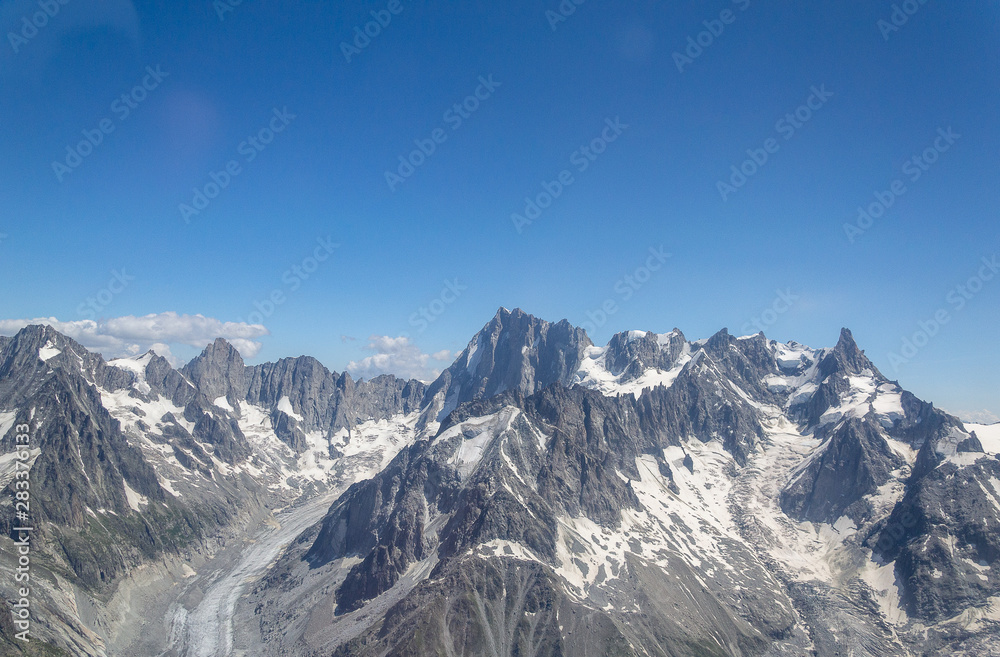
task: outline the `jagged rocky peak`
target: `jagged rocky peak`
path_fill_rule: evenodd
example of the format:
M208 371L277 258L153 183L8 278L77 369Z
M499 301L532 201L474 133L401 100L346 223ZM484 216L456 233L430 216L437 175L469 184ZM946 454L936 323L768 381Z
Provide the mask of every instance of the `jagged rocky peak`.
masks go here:
M122 368L136 376L137 386L137 392L141 394L150 394L168 399L182 407L187 405L198 396L198 390L178 371L163 357L151 350L138 359L129 359L133 363L127 363L125 359L119 359L111 362L113 369Z
M457 359L428 389L424 402L429 403L439 394L445 393L441 418L456 407L459 403L487 398L509 390L529 395L553 383L570 384L578 370L585 350L593 345L583 329L572 326L567 320L551 323L517 309L510 311L502 307L494 317L473 339Z
M608 371L619 378L622 383L636 379L649 368L668 370L674 365L684 349L687 340L679 329L675 328L670 332L665 334L639 331L626 331L615 334L608 343L605 361Z
M851 332L848 328L842 328L837 345L827 353L820 363L819 368L822 377L826 377L833 373L838 372L845 375L856 375L868 370L881 380L885 380L885 378L857 345Z
M217 338L214 342L206 346L202 353L186 365L181 371L197 388L211 400L226 397L230 404L245 398L248 384L248 377L245 364L238 350L223 338Z
M0 354L0 404L13 405L13 400L26 395L38 386L51 371L60 370L81 374L89 381L99 383L108 387L123 387L131 383L134 375L107 366L100 355L89 353L85 347L48 325L31 325L20 330L16 335L9 339Z
M736 385L759 401L770 403L780 403L781 397L768 383L770 377L780 374L781 370L779 363L777 346L769 341L762 332L751 336L739 338L732 335L724 328L703 343L700 348L718 368L720 376Z
M762 332L750 336L738 337L731 335L727 328L723 328L705 341L701 348L717 362L728 360L732 352L737 352L752 359L758 368L764 370L772 370L776 364L774 352L770 342Z
M336 381L336 387L346 395L353 394L357 384L348 372L346 371L340 374Z
M39 360L45 362L57 357L68 351L81 355L87 354L87 350L73 340L47 325L30 325L20 330L16 335L9 339L9 348L5 350L4 364L25 364L29 362L33 365Z

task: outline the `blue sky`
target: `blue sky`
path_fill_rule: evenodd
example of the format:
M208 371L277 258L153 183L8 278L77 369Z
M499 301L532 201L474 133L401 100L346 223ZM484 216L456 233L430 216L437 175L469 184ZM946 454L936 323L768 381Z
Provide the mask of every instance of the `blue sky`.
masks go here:
M682 330L694 340L723 328L829 347L845 325L885 374L948 410L998 413L1000 278L982 262L998 256L998 154L1000 147L1000 5L985 1L897 5L886 1L817 6L749 0L688 3L587 1L557 21L560 2L269 2L246 0L224 12L219 4L70 0L34 31L24 23L43 10L37 1L0 1L0 133L2 320L7 333L28 318L54 317L106 351L158 343L183 361L216 333L235 339L255 361L309 353L336 370L418 372L441 368L502 305L586 326L598 344L620 329ZM858 208L884 201L890 207L848 235L843 226L858 223ZM179 208L199 204L195 189L214 196L197 215ZM529 225L526 213L526 198L546 205ZM411 171L398 167L422 144ZM97 146L76 149L88 133Z

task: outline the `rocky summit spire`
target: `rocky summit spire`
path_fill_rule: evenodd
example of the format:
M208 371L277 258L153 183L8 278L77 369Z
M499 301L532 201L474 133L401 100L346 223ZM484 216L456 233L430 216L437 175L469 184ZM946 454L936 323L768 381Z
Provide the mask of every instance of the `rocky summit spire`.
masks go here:
M826 356L820 364L820 370L825 377L837 371L846 374L858 374L867 369L874 373L881 379L881 374L856 343L851 332L848 328L842 328L838 343Z
M223 338L218 338L212 343L207 345L200 355L187 364L181 371L198 389L210 399L222 397L241 399L245 397L248 378L244 362L238 350Z
M584 350L593 345L584 330L573 326L565 319L555 323L546 322L517 308L511 311L501 307L491 321L480 330L457 359L428 389L426 398L428 402L441 392L445 393L443 415L451 411L458 403L488 398L509 390L529 395L553 383L569 384L580 366Z

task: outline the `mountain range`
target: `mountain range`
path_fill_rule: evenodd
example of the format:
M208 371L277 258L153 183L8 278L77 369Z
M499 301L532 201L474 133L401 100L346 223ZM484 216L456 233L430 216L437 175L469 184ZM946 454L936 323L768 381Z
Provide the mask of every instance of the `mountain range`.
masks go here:
M0 340L0 558L0 649L11 655L523 656L980 655L1000 652L1000 434L997 426L969 425L911 394L882 374L844 328L832 349L722 332L691 342L680 332L619 332L603 347L565 320L553 324L519 310L500 309L444 372L430 383L385 376L359 382L306 356L248 367L234 347L219 338L180 370L154 353L107 361L48 326L31 326ZM16 499L19 467L30 467L31 643L18 640L10 606L19 600ZM27 424L28 446L15 439Z

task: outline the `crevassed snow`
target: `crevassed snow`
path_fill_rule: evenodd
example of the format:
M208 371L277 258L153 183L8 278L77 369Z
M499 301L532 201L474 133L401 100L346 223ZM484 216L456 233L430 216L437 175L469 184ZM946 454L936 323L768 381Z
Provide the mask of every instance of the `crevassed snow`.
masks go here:
M879 420L882 425L887 428L891 428L896 420L902 420L905 416L904 410L902 406L901 395L901 389L893 383L886 383L879 386L877 391L875 400L871 404L872 408L876 413Z
M780 393L786 392L790 393L786 406L791 407L808 401L818 388L818 366L824 352L814 350L794 342L780 343L772 340L769 344L774 351L776 362L782 370L799 370L803 365L807 365L806 369L796 374L768 374L762 382L771 390Z
M794 393L788 398L787 406L793 406L807 402L812 398L818 388L817 384L813 382L810 382L797 386ZM788 383L786 378L785 388L794 387L794 384ZM770 381L767 386L772 387Z
M850 388L849 392L843 396L839 405L830 408L820 417L819 425L835 423L848 418L861 418L873 410L877 413L881 424L891 428L894 419L903 417L899 392L897 387L891 384L878 384L873 372L865 370L858 375L846 377Z
M832 524L794 521L781 511L779 501L780 492L789 479L790 473L798 472L809 458L821 451L812 436L802 434L785 418L769 423L768 434L760 450L752 455L747 465L741 472L734 487L740 508L744 510L744 519L751 518L756 525L755 532L763 537L759 547L765 547L788 574L800 581L818 580L839 587L859 578L868 584L878 602L887 621L891 623L906 623L907 619L899 604L900 591L893 575L894 564L884 564L874 561L871 551L859 545L854 522L843 516ZM868 498L872 503L875 516L887 516L903 494L903 483L897 478L881 487L878 493ZM895 450L898 446L889 441Z
M779 366L783 369L796 369L804 362L816 362L815 353L812 349L793 342L785 343L771 342L775 352L775 358Z
M387 419L373 420L357 425L350 430L342 429L329 438L328 443L317 431L306 435L311 440L316 440L313 444L330 445L337 449L342 456L339 460L321 460L317 463L333 471L345 485L374 475L386 467L393 458L405 447L412 444L417 438L416 426L421 412L414 412L408 415L399 414ZM320 451L318 447L313 446L314 453Z
M151 389L146 380L145 372L148 365L154 354L152 352L148 352L141 356L133 358L122 358L109 361L108 365L121 369L132 372L136 375L136 381L133 386L141 393L148 395Z
M152 352L148 352L141 356L130 358L121 358L112 360L107 363L110 366L133 372L143 379L145 378L145 371L152 357Z
M277 410L278 410L293 418L299 422L303 422L304 418L295 412L290 401L290 399L287 395L280 398L277 404Z
M819 424L823 425L838 422L843 419L852 418L860 418L868 414L871 409L870 401L876 391L875 380L867 370L869 376L864 375L847 377L851 389L841 400L840 405L829 408L820 418Z
M791 377L770 374L764 378L763 382L771 392L781 393L789 391L794 387L791 381Z

